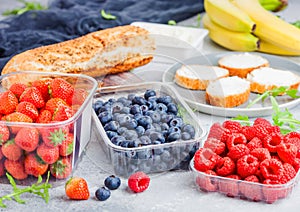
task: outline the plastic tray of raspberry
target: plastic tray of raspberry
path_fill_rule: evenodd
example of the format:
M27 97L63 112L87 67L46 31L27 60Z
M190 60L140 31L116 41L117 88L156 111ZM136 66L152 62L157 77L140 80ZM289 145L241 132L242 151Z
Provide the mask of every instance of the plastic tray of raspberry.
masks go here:
M263 118L256 118L251 124L244 125L238 121L227 120L222 123L214 123L209 130L208 135L203 144L195 154L190 163L190 167L193 173L194 180L199 190L206 192L218 192L230 197L236 197L242 199L253 201L260 201L268 203L273 203L280 199L286 198L292 191L299 179L300 155L300 132L290 132L286 134L282 134L279 127L273 125L267 120Z
M188 170L189 163L195 152L200 146L205 135L205 131L202 127L197 117L176 92L173 88L166 84L158 82L151 82L149 83L140 83L121 86L105 87L96 91L94 98L94 111L93 115L101 138L99 140L114 168L115 173L120 176L128 177L133 173L137 171L141 171L148 173L162 172L174 169L181 169Z
M71 74L26 71L7 74L0 77L1 88L0 89L0 132L1 136L0 143L0 183L8 183L5 171L6 171L23 185L31 184L36 181L39 175L46 176L49 170L51 174L50 180L54 184L64 183L62 182L71 175L81 156L83 151L90 140L92 116L92 99L97 87L97 82L94 78L83 75Z

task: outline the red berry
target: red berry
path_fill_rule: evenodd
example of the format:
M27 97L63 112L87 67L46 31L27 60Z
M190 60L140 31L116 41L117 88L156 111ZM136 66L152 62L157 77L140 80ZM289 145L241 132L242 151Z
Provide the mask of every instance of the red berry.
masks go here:
M45 174L48 169L49 165L47 164L33 152L31 153L26 155L24 161L25 172L30 175L32 175L36 177L40 176L44 174Z
M26 88L20 97L20 102L24 102L24 101L32 103L37 109L42 108L45 104L44 100L41 93L40 92L36 87L30 87Z
M143 172L139 171L131 175L128 179L128 186L132 191L137 193L145 191L149 186L150 182L150 177Z
M48 110L45 109L41 110L36 120L36 123L50 123L52 120L52 113Z
M222 140L226 140L227 134L230 134L230 131L222 126L220 123L214 123L210 128L210 130L208 134L208 138L215 138L222 141L223 143L224 141Z
M16 111L26 115L28 116L34 121L36 120L39 114L38 110L32 103L28 102L24 102L26 101L22 102L21 102L17 105L16 110Z
M216 173L220 176L225 176L233 174L235 170L235 162L229 157L225 157L221 158L217 161L215 169L216 169Z
M201 149L197 150L194 156L194 166L196 170L204 172L208 170L210 170L214 169L218 159L218 155L211 150L212 149L204 148L199 148Z
M54 147L50 147L48 146L44 143L43 143L38 146L36 151L38 156L46 163L48 164L52 164L56 162L59 158L59 148L58 146Z
M283 165L284 171L283 176L281 180L281 183L284 184L288 182L293 179L296 175L297 173L292 165L288 163L284 163Z
M229 150L229 151L227 155L229 157L234 161L236 161L243 156L249 154L250 152L250 151L246 145L244 144L238 144L234 146Z
M21 128L18 133L17 133L15 138L15 142L19 147L28 152L30 152L34 151L37 147L39 143L39 133L37 129L38 128L30 127L32 128L28 127L29 128L23 127L25 128Z
M281 144L283 142L283 138L282 134L278 133L274 133L266 135L264 139L262 140L263 144L263 147L268 149L269 151L269 152L273 153L277 152L277 146Z
M9 89L11 91L12 91L17 98L18 100L19 98L23 92L27 87L28 86L22 83L17 82L13 84L12 84Z
M248 154L249 155L245 155L239 159L238 158L237 165L237 172L243 179L251 175L254 175L257 171L260 165L258 159L252 155Z
M50 171L53 176L58 179L64 179L68 177L71 174L72 170L72 162L70 158L68 157L62 157L54 163L52 164L50 164Z
M90 196L90 194L87 182L86 181L86 180L80 177L72 177L66 182L65 187L65 192L67 196L71 199L76 200L87 200Z
M268 135L269 135L268 128L267 130L268 126L266 126L263 124L256 124L258 125L253 125L254 130L255 128L255 133L256 137L257 137L262 140Z
M224 194L230 197L234 197L238 196L239 191L238 184L239 182L237 181L241 179L240 176L236 175L229 175L225 177L230 179L226 180L220 180L219 185L219 191ZM233 180L230 180L231 179Z
M217 176L217 174L212 170L207 170L205 173L205 175L200 175L196 177L196 182L200 189L206 192L212 192L217 190L218 189L218 185L214 179L213 180L213 176Z
M205 142L203 147L206 148L208 148L215 152L216 154L220 155L225 151L226 147L225 143L224 143L219 140L215 138L211 137L212 138L207 138L207 140Z
M20 159L23 153L22 149L15 143L14 139L10 139L12 140L9 140L5 143L2 146L1 151L2 149L2 153L7 159L11 160L16 161Z
M50 98L49 90L49 86L52 80L51 78L47 78L45 79L39 79L32 82L32 86L37 88L40 92L45 102L47 102Z
M74 88L72 84L69 83L69 82L62 78L56 78L52 80L49 86L50 88L50 94L52 98L60 98L64 100L65 101L67 101L67 99L72 98L74 92Z
M10 133L8 127L6 125L2 124L0 124L0 145L4 144L9 138L10 137Z
M284 170L283 165L279 160L275 159L271 158L273 159L267 159L260 163L260 169L262 174L265 179L269 179L275 181L280 181L280 180L283 175Z
M247 142L247 140L245 136L241 133L232 133L228 138L226 142L227 147L229 150L234 146L238 144L246 144Z
M14 161L7 159L5 159L4 164L4 166L6 170L9 174L13 176L13 178L17 179L18 180L23 180L27 178L28 176L29 175L25 172L24 165L24 161L22 160Z
M254 156L261 162L266 159L271 159L271 156L269 151L267 150L269 149L263 148L257 148L253 150L249 153Z
M280 182L276 180L267 179L263 181L264 187L263 185L262 190L265 202L269 203L273 203L279 199L281 198L285 198L289 193L288 191L288 187L281 187L278 189L274 189L274 185L276 185L280 184Z
M251 151L257 148L262 148L263 146L262 140L257 137L255 137L249 141L246 145L249 149Z
M241 133L244 134L247 140L248 141L252 140L256 135L256 132L254 127L252 126L243 126L241 130Z
M261 124L265 126L272 126L272 125L268 120L264 118L259 117L255 119L253 125L257 125Z
M8 90L7 91L0 93L0 114L9 114L15 111L15 109L18 103L18 100L16 96L14 95L12 91Z
M247 199L254 201L261 201L263 197L262 195L261 186L262 185L258 184L260 182L257 176L255 175L250 175L243 180L245 181L240 182L239 187L240 193Z
M227 129L230 130L231 133L237 133L241 132L242 126L240 123L240 122L229 120L227 120L223 122L222 126Z
M282 161L288 163L293 164L296 158L298 151L297 147L293 144L289 143L284 143L282 142L281 144L277 146L277 151L278 155Z

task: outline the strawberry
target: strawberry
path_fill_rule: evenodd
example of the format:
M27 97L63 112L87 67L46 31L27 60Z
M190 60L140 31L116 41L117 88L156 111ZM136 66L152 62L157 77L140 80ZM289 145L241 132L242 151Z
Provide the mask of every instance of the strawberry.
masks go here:
M16 107L18 103L18 99L17 98L12 91L8 90L7 91L0 93L0 113L3 114L9 114L15 111Z
M19 112L24 114L28 116L34 121L36 120L39 114L38 110L31 102L27 102L23 101L25 102L21 102L17 105L16 110L16 112Z
M40 130L44 143L48 146L53 147L61 145L63 141L67 139L67 136L69 132L69 128L66 126L56 126L58 127L46 128Z
M0 124L0 145L1 145L6 142L9 138L10 137L10 133L8 127L6 125L2 124Z
M43 175L48 169L49 165L44 162L40 157L33 152L25 156L24 163L25 172L30 175L32 175L36 177L40 176L38 175Z
M15 142L19 147L28 152L34 151L37 147L39 142L39 133L37 129L33 127L23 127L25 128L21 128L15 137Z
M12 113L7 115L3 117L2 116L2 120L12 122L25 122L32 123L33 121L30 117L26 115L19 112L14 112ZM12 126L10 127L12 135L13 134L15 134L23 127L19 126Z
M85 179L80 177L72 177L66 182L65 187L65 192L67 196L71 199L76 200L87 200L90 196L88 185Z
M6 160L2 159L2 161L0 158L0 177L4 176L5 174L4 161Z
M19 101L22 102L26 101L27 102L31 102L37 109L42 108L45 104L45 102L40 91L35 87L29 87L25 89L25 90L21 95Z
M40 112L36 120L36 123L50 123L52 120L52 114L49 110L43 109L41 110L40 111Z
M11 91L12 91L17 98L18 99L19 99L21 95L27 87L28 86L24 84L19 82L15 82L17 83L12 84L9 89Z
M48 164L52 164L58 160L59 158L59 148L58 146L54 147L50 147L48 146L44 143L43 143L37 147L37 154L44 162Z
M65 139L59 147L59 154L62 156L67 156L72 154L73 150L74 135L72 133L68 133L67 139Z
M3 154L7 159L11 160L16 161L20 159L23 153L22 149L15 143L14 139L10 139L12 140L9 140L5 143L2 145L1 149Z
M45 109L51 112L51 114L55 114L54 113L60 105L67 105L67 103L63 100L60 98L52 98L50 99L46 102Z
M67 101L67 99L72 98L74 92L74 88L72 84L69 83L69 82L62 78L56 78L52 80L49 86L50 88L50 94L52 98L60 98L64 100L65 101Z
M50 98L49 90L49 86L52 80L51 78L48 78L44 79L40 79L33 81L31 85L34 87L36 87L40 92L45 102L47 102Z
M62 157L54 163L50 165L50 171L53 176L58 179L64 179L68 177L71 174L72 170L72 163L71 158L67 157Z
M16 179L19 180L23 180L27 178L28 176L29 175L25 172L24 165L24 161L22 160L14 161L7 159L4 162L4 166L8 173Z
M128 178L128 186L133 192L137 193L145 191L149 186L150 182L150 177L143 172L141 171L134 173Z
M0 159L1 161L4 156L0 147Z
M73 116L74 114L74 112L70 106L64 105L59 105L57 109L54 111L52 119L54 121L63 121L67 120Z
M88 95L88 93L85 89L81 88L75 88L74 91L73 95L69 96L70 97L66 100L67 104L72 105L82 105Z

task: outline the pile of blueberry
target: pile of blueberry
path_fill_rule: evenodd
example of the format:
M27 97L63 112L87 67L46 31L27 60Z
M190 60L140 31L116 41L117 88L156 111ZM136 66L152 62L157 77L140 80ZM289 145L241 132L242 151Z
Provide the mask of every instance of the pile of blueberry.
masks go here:
M191 124L185 123L183 119L178 112L178 107L171 96L167 95L158 96L154 90L151 89L144 91L143 95L129 94L125 97L111 98L107 101L98 100L92 105L111 142L118 146L131 149L131 148L170 143L177 141L183 141L195 138L195 129ZM183 160L188 161L192 158L194 153L197 148L194 144L187 144L178 146L145 148L135 151L126 151L125 155L128 160L140 159L139 163L131 161L122 161L122 157L115 160L125 164L119 164L120 169L126 164L127 170L124 171L129 174L141 169L146 172L155 171L162 171L165 169L175 168L178 164L178 160ZM124 170L117 170L123 172Z

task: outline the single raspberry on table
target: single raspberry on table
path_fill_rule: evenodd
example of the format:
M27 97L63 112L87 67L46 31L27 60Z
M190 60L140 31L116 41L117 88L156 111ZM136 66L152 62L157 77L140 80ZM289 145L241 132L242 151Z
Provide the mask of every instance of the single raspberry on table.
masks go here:
M208 170L204 173L207 175L200 175L196 177L196 182L199 187L202 191L208 192L212 192L217 191L218 187L218 183L217 182L213 177L218 175L212 170Z
M224 179L219 182L219 191L224 194L228 196L229 197L234 197L238 196L239 192L239 189L238 184L240 183L237 181L241 179L240 176L236 175L232 174L234 175L229 175L225 177L228 179Z
M271 159L271 156L269 150L266 148L257 148L253 150L249 153L254 156L261 162L266 159Z
M270 153L276 153L277 151L277 146L281 144L283 141L283 137L281 133L271 133L273 134L269 134L262 140L263 144L263 147L268 149Z
M239 183L239 190L243 197L250 200L255 201L261 201L263 197L262 196L262 192L259 178L255 175L251 175L247 177L243 181ZM255 184L256 183L258 184Z
M273 181L280 181L281 177L282 178L284 170L283 165L279 160L271 158L272 159L267 159L260 163L260 169L262 174L265 179L269 179Z
M221 158L217 161L215 169L217 174L220 176L225 176L230 175L234 173L235 169L236 166L234 161L230 158L228 157L225 157Z
M204 172L208 170L210 170L214 169L215 165L216 165L217 161L220 157L214 152L210 149L208 148L201 148L197 150L194 156L194 166L196 170Z
M207 140L205 142L203 147L205 148L209 148L210 149L217 154L220 155L226 150L226 146L225 143L222 142L218 139L211 137L212 138L207 138Z
M298 149L294 144L288 143L284 143L282 142L281 144L277 146L277 153L280 159L285 162L288 163L293 164L295 159L296 159L298 151Z
M259 167L260 164L257 158L252 155L248 154L246 155L245 155L239 159L238 160L236 165L237 167L237 172L241 177L243 179L251 175L254 175L257 171Z
M257 137L255 137L249 141L246 145L249 149L251 151L257 148L262 148L263 146L262 140Z
M238 144L246 144L247 142L247 140L245 136L241 133L232 133L228 138L226 142L227 147L229 150L234 146Z
M234 146L229 150L229 151L227 155L229 157L234 161L236 161L243 156L249 154L250 152L249 148L244 144L238 144Z
M133 173L128 179L128 186L133 192L137 193L145 191L149 186L150 184L150 177L143 172L139 171L140 172Z

